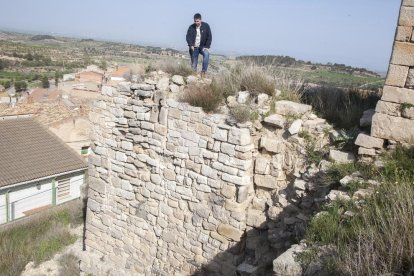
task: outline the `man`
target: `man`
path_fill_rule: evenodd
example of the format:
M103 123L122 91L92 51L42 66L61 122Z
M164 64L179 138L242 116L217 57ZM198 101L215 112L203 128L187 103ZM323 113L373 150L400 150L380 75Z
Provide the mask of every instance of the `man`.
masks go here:
M211 45L212 39L212 35L209 24L202 22L201 14L198 13L194 15L194 24L190 25L188 29L186 37L187 43L189 47L189 51L191 59L191 64L194 71L196 72L197 70L198 59L199 55L203 56L202 70L201 75L204 76L207 72L209 60L209 50Z

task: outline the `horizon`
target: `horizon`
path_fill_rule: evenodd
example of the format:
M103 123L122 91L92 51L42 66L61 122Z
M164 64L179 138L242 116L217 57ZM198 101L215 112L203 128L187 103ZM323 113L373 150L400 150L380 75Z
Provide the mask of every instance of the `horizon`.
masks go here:
M199 10L204 20L212 26L213 36L212 53L229 56L250 55L266 55L289 56L299 60L310 61L314 63L339 63L383 73L387 71L398 15L400 1L375 0L367 0L362 4L355 0L350 0L346 5L337 1L320 0L312 4L299 0L290 1L282 0L271 2L266 0L254 4L243 0L232 6L235 10L231 13L237 18L229 22L225 21L229 14L223 6L234 4L235 0L222 5L222 9L214 11L216 0ZM15 15L15 8L24 1L18 0L12 3L4 3L5 8L11 12L0 18L0 29L17 32L55 35L77 38L90 38L99 40L175 49L181 51L186 51L185 33L192 20L194 9L188 5L158 1L152 3L140 3L140 11L148 9L147 13L138 12L137 22L142 24L133 24L134 28L124 28L131 22L129 10L121 9L124 14L120 13L119 7L115 7L111 10L113 17L101 16L100 11L106 11L105 5L95 7L98 12L91 14L82 10L72 10L75 5L68 6L68 11L51 27L50 23L58 14L49 14L50 19L31 22L37 11L47 14L48 8L47 3L52 0L46 0L41 3L23 3L35 10L26 9ZM172 4L177 14L177 20L167 22L167 7ZM265 36L255 28L269 27L274 30L275 36ZM279 10L295 11L297 13L282 13L275 17L265 16L275 8ZM160 16L148 26L147 17L153 18L151 10L156 10ZM246 15L253 17L254 21L236 20ZM240 39L239 35L245 33L249 39ZM259 39L264 39L270 41L264 45ZM96 4L97 0L91 0L87 5ZM290 29L281 25L285 23L290 23ZM137 3L128 3L132 10ZM164 26L170 22L171 31ZM244 31L234 32L238 27ZM71 12L76 16L68 17ZM319 10L320 15L313 12ZM106 23L103 18L109 18ZM231 42L237 42L235 47Z

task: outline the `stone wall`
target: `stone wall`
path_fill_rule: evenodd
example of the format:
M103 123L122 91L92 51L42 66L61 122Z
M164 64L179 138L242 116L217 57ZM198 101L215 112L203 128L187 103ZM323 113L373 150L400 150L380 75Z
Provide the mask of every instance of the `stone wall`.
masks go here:
M414 40L414 36L413 32L414 24L414 0L403 0L402 2L392 55L384 88L382 98L378 103L376 107L376 113L373 118L371 130L371 135L375 137L400 142L411 142L414 137Z
M128 87L103 87L103 97L97 103L90 117L94 127L94 154L90 156L89 181L89 194L86 230L86 249L104 255L105 261L116 265L116 272L147 274L161 273L193 272L220 252L232 247L240 239L246 228L245 214L241 213L251 199L249 193L252 188L252 158L253 142L248 128L231 127L223 123L223 118L218 115L207 115L198 108L174 101L162 99L162 94L154 92L154 86L146 84L132 85L134 93ZM91 271L102 273L107 267L89 264ZM227 271L223 264L217 264L222 271Z
M313 191L319 186L312 180L320 168L305 162L310 142L313 150L322 149L327 143L330 126L311 112L310 106L287 101L267 102L275 105L276 114L268 116L262 122L239 124L229 121L226 115L204 113L200 108L166 98L169 94L156 89L162 86L151 80L141 84L121 83L116 87L104 86L101 97L95 104L89 118L93 124L92 153L89 158L89 184L85 240L86 250L81 266L83 271L97 275L185 275L198 273L212 275L233 275L237 271L242 273L261 275L272 268L272 261L303 235L305 225L315 205L320 203L307 193Z

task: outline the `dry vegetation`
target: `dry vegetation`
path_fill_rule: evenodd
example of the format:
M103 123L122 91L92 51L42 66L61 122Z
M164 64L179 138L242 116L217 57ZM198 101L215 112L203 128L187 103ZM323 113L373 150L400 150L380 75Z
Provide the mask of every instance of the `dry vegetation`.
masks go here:
M82 213L82 208L77 206L72 209L67 209L43 215L29 222L15 226L9 229L0 232L0 267L1 275L20 275L29 261L34 261L36 264L49 259L56 253L66 246L75 242L77 237L69 232L68 225L78 225L83 222Z
M414 270L414 238L413 234L414 224L414 168L412 164L414 160L414 149L408 149L398 148L394 153L384 156L385 162L384 168L376 168L368 165L342 165L332 168L330 173L336 180L358 168L368 178L376 177L382 184L371 197L360 207L351 201L337 202L326 207L326 214L313 218L307 232L307 240L311 245L311 249L301 256L302 262L306 264L312 261L312 258L319 258L317 254L321 247L333 245L335 249L335 254L325 257L323 265L328 269L329 273L335 273L341 275L410 275ZM355 215L345 218L342 214L346 211L352 211Z

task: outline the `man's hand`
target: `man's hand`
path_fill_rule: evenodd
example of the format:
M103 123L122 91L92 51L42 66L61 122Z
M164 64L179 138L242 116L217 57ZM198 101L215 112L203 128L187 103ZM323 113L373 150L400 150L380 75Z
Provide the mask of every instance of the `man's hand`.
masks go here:
M191 46L191 50L194 51L194 46Z
M203 48L203 50L209 52L209 48Z

